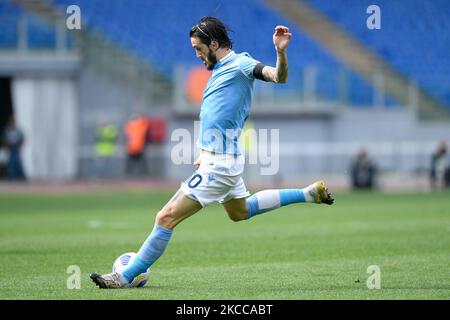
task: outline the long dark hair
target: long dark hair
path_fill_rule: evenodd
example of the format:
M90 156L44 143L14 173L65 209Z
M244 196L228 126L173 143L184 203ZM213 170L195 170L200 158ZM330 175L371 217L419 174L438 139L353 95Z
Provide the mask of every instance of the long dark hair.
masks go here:
M196 37L200 39L205 44L209 46L212 41L214 40L218 42L220 48L232 48L232 42L228 35L228 31L232 31L224 25L218 18L212 17L207 16L202 18L198 23L191 28L189 35L191 37Z

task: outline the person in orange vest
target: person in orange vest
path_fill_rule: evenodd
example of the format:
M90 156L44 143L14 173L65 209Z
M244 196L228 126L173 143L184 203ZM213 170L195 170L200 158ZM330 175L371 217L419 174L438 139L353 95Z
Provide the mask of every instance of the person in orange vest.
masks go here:
M126 147L127 155L126 170L127 174L134 176L142 176L147 174L147 166L145 154L145 146L146 146L149 128L150 127L149 122L145 117L138 115L134 115L126 124L124 129L126 137Z

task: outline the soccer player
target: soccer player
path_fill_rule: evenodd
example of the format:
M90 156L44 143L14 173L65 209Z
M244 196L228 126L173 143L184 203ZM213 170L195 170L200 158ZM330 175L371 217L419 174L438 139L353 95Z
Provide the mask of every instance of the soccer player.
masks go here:
M172 235L174 228L181 222L213 202L220 202L232 221L242 221L292 203L316 203L332 204L334 200L329 193L323 181L316 182L302 189L285 189L261 191L251 196L246 188L242 176L244 159L237 146L237 139L250 110L255 79L279 83L286 83L288 76L288 66L286 50L292 35L286 26L276 26L273 36L273 41L277 55L276 67L267 66L255 60L248 53L237 53L232 50L232 43L227 33L227 29L221 21L213 17L204 17L190 31L190 40L197 57L201 59L208 70L212 70L212 74L205 89L200 114L200 137L197 143L200 156L195 162L196 172L182 184L180 189L157 214L153 230L138 251L136 259L122 271L103 275L91 274L91 279L101 288L118 288L129 287L135 277L148 269L163 253Z

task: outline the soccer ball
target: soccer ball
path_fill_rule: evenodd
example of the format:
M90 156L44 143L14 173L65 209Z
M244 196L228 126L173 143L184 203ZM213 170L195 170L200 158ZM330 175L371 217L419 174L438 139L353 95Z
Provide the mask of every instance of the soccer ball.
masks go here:
M137 255L136 253L132 252L128 252L119 256L115 261L113 265L112 270L114 272L119 272L125 268L129 263L133 261ZM130 285L132 287L143 287L146 283L149 277L149 269L145 272L140 274L134 278Z

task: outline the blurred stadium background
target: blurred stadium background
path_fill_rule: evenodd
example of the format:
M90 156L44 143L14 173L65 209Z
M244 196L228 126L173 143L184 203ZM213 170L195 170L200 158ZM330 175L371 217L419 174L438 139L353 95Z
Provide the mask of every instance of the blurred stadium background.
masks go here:
M25 140L20 150L27 182L12 181L8 175L8 150L5 138L0 145L0 299L390 299L449 299L450 191L431 192L429 176L438 146L450 138L450 4L449 0L179 0L0 0L0 136L6 137L12 115ZM187 32L200 18L209 14L221 18L232 30L235 51L248 51L254 58L273 66L276 57L272 42L273 27L281 23L290 27L294 37L288 48L289 82L283 86L257 82L249 129L279 129L280 166L277 175L262 175L259 168L267 163L246 166L245 181L252 193L264 188L303 186L323 177L337 198L335 206L291 205L266 216L237 224L228 219L218 204L187 220L178 228L164 256L152 270L151 281L141 290L99 291L89 279L89 272L108 272L117 255L137 249L151 229L154 216L184 179L192 174L193 164L175 164L171 156L179 142L170 138L180 128L195 134L194 121L198 119L202 88L209 75L192 50ZM144 167L138 165L138 174L128 174L125 126L134 115L142 115L150 125ZM351 188L350 165L363 148L378 168L377 187L382 192L345 192ZM381 266L383 290L367 290L368 265ZM381 30L367 28L367 8L375 3L381 10ZM70 290L68 267L75 265L81 269L81 290ZM449 165L449 154L441 151L434 161L436 170L442 174ZM69 29L74 13L72 5L80 7L81 29ZM194 152L194 139L186 144Z
M274 25L281 24L289 26L294 36L288 52L290 67L288 84L280 86L257 82L250 124L256 129L280 129L280 167L277 175L264 176L249 168L247 176L248 184L305 184L318 177L328 180L332 188L346 189L350 187L349 167L358 150L364 147L379 170L378 185L382 190L428 190L431 156L440 142L450 138L450 3L445 0L421 1L357 0L337 1L315 0L214 0L208 1L112 0L0 0L0 131L4 131L12 114L26 138L21 153L28 181L70 183L98 178L97 132L102 125L111 124L118 132L117 148L108 161L109 170L100 177L120 181L127 180L124 126L132 114L140 114L150 118L153 138L146 147L146 164L148 171L139 177L175 186L191 174L192 164L176 165L170 158L174 143L170 136L176 128L185 128L193 132L200 106L199 97L205 74L190 45L187 31L204 15L218 16L233 30L231 34L236 52L247 51L255 58L267 64L275 64L272 36ZM365 23L370 14L365 11L373 3L381 8L381 29L370 30ZM66 10L71 5L80 6L81 29L68 30L66 22L73 12ZM5 167L6 152L3 147L1 161Z

